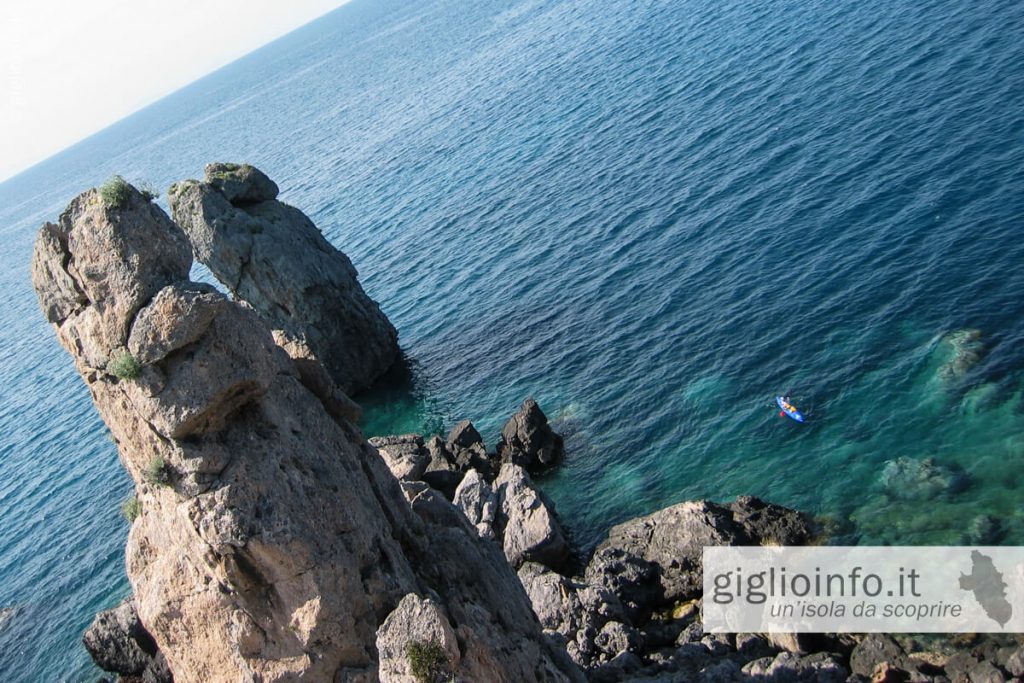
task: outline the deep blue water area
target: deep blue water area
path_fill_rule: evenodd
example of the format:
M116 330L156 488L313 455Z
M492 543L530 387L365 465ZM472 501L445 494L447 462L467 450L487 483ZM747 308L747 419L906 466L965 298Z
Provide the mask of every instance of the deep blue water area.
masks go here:
M368 434L441 430L469 416L492 446L503 422L527 395L534 395L570 443L565 465L541 482L581 547L592 547L613 523L686 499L754 494L819 515L838 541L854 543L1024 543L1024 80L1024 4L1015 1L817 2L381 1L357 0L0 185L0 341L0 678L6 681L94 680L97 675L77 641L94 612L126 595L120 504L131 488L85 389L39 313L28 275L34 232L79 192L116 174L163 189L215 160L253 162L279 183L283 200L304 210L359 269L364 286L396 324L413 369L412 382L363 396ZM772 397L787 391L810 418L805 426L779 417Z

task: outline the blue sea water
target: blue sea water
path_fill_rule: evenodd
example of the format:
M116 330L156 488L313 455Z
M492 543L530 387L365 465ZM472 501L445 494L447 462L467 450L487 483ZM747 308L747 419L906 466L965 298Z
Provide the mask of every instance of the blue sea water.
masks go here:
M76 641L94 613L126 595L120 504L131 488L85 390L37 309L28 269L34 232L78 193L115 173L164 188L214 160L251 161L279 182L284 200L306 211L359 268L364 286L396 324L414 369L413 382L365 395L366 432L439 431L469 416L492 445L504 420L532 394L569 438L565 466L542 482L580 546L592 547L612 523L686 499L754 494L819 515L838 541L867 543L956 543L975 539L980 529L994 542L1024 544L1024 77L1024 3L933 0L916 3L601 1L402 2L357 0L0 185L0 341L0 680L12 681L94 680L98 674ZM932 458L939 477L885 487L888 460L910 465ZM779 417L772 397L787 390L810 418L805 426Z

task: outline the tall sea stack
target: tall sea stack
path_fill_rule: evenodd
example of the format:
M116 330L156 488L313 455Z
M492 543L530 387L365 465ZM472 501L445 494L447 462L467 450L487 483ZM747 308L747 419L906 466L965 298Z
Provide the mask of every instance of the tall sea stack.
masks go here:
M167 195L174 220L184 229L192 243L194 254L236 297L251 304L272 329L280 329L303 340L315 354L339 386L350 395L368 388L398 357L397 331L374 301L367 296L357 280L357 272L348 257L328 242L309 218L299 210L277 200L278 186L259 170L247 165L217 163L206 166L204 181L187 180L174 184Z
M521 584L495 544L481 539L458 510L424 484L399 483L343 413L331 412L307 385L291 357L276 343L266 320L282 282L322 283L357 289L354 270L332 250L316 245L312 278L298 273L276 274L273 286L257 281L283 240L328 245L298 211L273 200L267 188L242 192L196 183L180 188L172 199L180 217L186 204L194 209L189 230L209 229L219 247L196 247L241 296L264 315L188 279L192 259L188 238L161 210L128 185L113 199L92 189L73 200L56 224L44 224L36 243L31 273L41 306L90 391L96 407L117 442L120 459L134 481L139 509L127 541L126 564L140 621L156 641L177 681L411 681L411 643L463 681L580 681L579 671L545 639ZM353 366L350 389L375 374ZM369 325L394 347L393 327ZM347 284L335 281L329 262L351 277ZM373 356L376 369L386 363L386 353ZM222 245L229 242L239 250L231 257Z

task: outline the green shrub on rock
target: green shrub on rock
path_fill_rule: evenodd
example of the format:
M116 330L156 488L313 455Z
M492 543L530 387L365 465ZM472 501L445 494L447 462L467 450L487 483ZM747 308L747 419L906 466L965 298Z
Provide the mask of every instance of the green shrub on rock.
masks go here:
M439 644L433 642L411 641L406 648L406 653L412 675L418 683L446 683L452 679L447 654Z
M132 495L122 503L122 513L129 523L134 522L137 517L141 514L142 508L141 503L135 495Z
M155 456L151 461L144 472L144 477L145 481L153 485L166 486L172 486L175 473L174 469L159 456Z
M130 197L131 187L127 181L120 175L114 175L98 188L99 195L105 206L115 209L124 207L127 203Z
M123 351L112 358L109 362L107 368L108 372L123 380L131 380L136 379L141 375L142 367L140 363L127 351Z

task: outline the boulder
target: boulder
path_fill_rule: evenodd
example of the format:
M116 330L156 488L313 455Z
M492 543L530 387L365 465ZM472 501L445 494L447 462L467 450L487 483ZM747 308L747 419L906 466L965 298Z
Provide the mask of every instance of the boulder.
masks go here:
M743 497L727 506L705 501L684 502L611 528L607 539L598 546L585 571L588 583L604 586L616 593L635 619L643 620L654 609L698 597L702 589L702 548L707 545L803 544L811 537L810 521L798 512L749 497Z
M205 176L208 183L222 193L229 202L236 205L275 200L280 190L277 185L263 173L249 164L217 163L210 163L205 170Z
M534 474L538 474L558 463L564 455L563 439L551 429L546 416L533 398L527 398L519 409L508 421L503 428L497 448L497 457L504 463L511 463L522 467Z
M517 574L529 597L534 611L545 631L557 633L564 642L573 644L568 653L576 663L583 667L590 667L596 664L595 658L601 653L595 641L605 624L613 621L625 623L626 619L625 612L615 595L605 589L578 582L559 574L544 566L533 562L525 562Z
M380 683L418 683L421 679L415 675L427 671L438 677L450 677L457 668L461 658L457 637L448 619L435 601L410 593L403 598L377 631L376 645L380 661L379 668Z
M416 434L394 436L376 437L369 439L369 443L375 447L394 476L401 480L417 480L421 479L429 461L429 457L424 448L422 437Z
M774 659L763 658L752 661L742 668L742 673L756 680L802 683L844 683L850 673L838 656L830 653L817 653L803 657L784 651L775 656Z
M487 452L482 438L471 422L467 420L463 420L455 425L449 434L444 448L458 470L465 472L471 469L478 471L488 482L493 481L496 473L495 468Z
M554 568L558 567L568 558L569 546L550 500L532 485L529 476L522 467L512 464L504 464L493 484L500 502L499 530L505 555L511 565L517 568L527 561L533 561Z
M495 539L495 527L500 507L499 496L490 486L479 472L475 470L469 470L455 491L453 502L466 516L470 523L474 526L481 537L488 539Z
M162 683L170 683L173 679L155 641L139 620L133 599L129 597L113 608L98 613L83 636L82 642L97 666L106 671L128 677L139 677Z
M633 627L618 621L609 621L603 625L594 640L595 645L603 652L613 657L623 652L630 652L637 653L641 650L643 642L641 634Z
M174 218L186 231L196 257L238 298L251 304L271 329L281 329L308 345L341 390L350 396L366 388L389 368L398 355L397 332L376 303L367 296L357 280L357 273L349 259L326 240L314 224L302 212L276 200L277 187L259 171L249 166L213 164L206 167L205 182L185 181L173 185L167 194Z
M871 677L882 663L886 663L894 667L902 669L913 668L911 661L901 646L891 637L885 634L868 634L854 648L850 656L850 667L853 673Z

